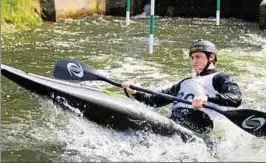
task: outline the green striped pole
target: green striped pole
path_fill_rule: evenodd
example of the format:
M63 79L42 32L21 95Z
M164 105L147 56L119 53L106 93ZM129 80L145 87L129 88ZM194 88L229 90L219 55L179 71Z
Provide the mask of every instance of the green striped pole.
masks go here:
M153 54L154 37L154 14L155 0L151 0L151 4L150 9L151 9L149 23L149 28L150 26L149 33L149 54Z
M216 25L220 25L220 0L217 0L216 14Z
M127 0L126 3L126 26L130 25L129 24L130 16L130 0Z

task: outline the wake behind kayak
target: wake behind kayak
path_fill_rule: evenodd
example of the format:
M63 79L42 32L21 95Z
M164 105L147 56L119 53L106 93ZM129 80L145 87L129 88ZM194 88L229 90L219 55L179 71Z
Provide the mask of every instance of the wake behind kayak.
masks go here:
M118 97L114 97L107 94L98 89L91 87L85 87L77 83L73 83L52 78L42 76L27 72L1 64L1 74L24 88L43 97L51 99L57 104L65 108L67 104L74 108L78 108L78 113L90 120L102 125L121 131L130 129L135 130L151 130L155 133L163 135L179 134L184 141L195 139L201 140L201 136L190 130L177 124L173 121L147 108L144 104L138 103L127 98Z

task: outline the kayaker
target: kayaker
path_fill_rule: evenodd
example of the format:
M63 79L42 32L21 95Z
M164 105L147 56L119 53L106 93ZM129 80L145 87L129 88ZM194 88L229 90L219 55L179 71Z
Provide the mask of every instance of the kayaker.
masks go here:
M169 88L159 91L163 93L187 100L192 100L192 106L176 101L174 101L171 108L172 112L170 118L178 123L199 133L205 133L210 131L213 126L213 120L216 116L220 116L220 114L214 111L202 107L202 103L206 102L210 105L219 105L219 108L226 109L225 107L237 107L241 105L242 99L242 94L238 84L234 81L230 75L224 72L220 72L214 68L217 61L216 46L211 42L203 39L193 42L189 50L189 55L191 59L192 65L195 71L195 75L184 79ZM146 94L145 93L130 89L129 86L134 83L130 81L126 81L122 83L123 88L137 100L145 103L148 105L155 107L160 107L173 103L165 98L154 95ZM220 106L226 106L221 108Z

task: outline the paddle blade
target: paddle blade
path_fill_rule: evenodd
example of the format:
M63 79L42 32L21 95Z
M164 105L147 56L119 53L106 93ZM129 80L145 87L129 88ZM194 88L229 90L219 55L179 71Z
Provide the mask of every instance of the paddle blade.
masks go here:
M254 110L246 109L243 109L239 110L234 110L226 111L226 115L231 121L244 130L258 137L261 137L266 136L266 113Z
M92 80L101 80L101 77L99 73L98 75L98 72L89 66L88 65L76 60L64 59L59 61L58 61L54 67L54 76L57 78L67 80L77 80L81 81Z

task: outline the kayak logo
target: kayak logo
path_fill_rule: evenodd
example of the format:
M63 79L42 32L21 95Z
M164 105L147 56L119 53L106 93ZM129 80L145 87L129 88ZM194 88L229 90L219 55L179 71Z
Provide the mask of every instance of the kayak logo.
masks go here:
M255 129L252 131L255 131L261 128L265 123L265 119L261 117L254 118L254 115L253 115L249 117L243 121L242 126L243 128L248 129Z
M84 73L81 65L80 64L78 65L74 63L68 63L67 66L68 71L71 76L73 76L73 75L78 77L81 78L83 77Z

